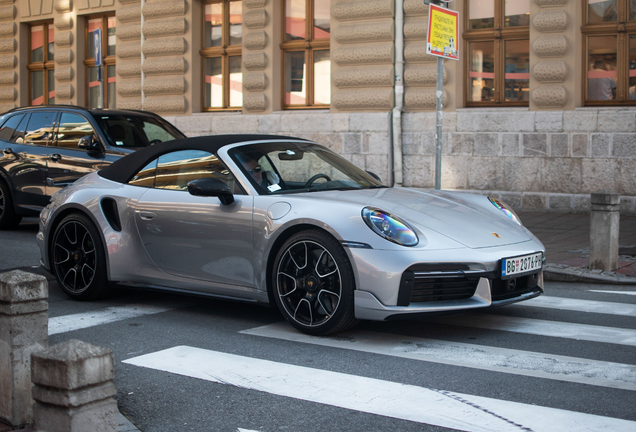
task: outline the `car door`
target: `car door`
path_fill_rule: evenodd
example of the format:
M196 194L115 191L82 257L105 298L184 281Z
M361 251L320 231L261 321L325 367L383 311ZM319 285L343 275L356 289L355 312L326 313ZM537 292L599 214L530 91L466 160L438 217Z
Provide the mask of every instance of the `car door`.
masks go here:
M81 138L89 136L94 140L98 140L93 126L87 118L80 114L62 111L60 115L54 140L52 144L50 156L48 160L46 181L47 185L46 194L50 196L64 187L81 177L89 173L100 169L116 160L119 156L107 154L100 145L94 149L81 149L78 145Z
M138 173L129 183L149 187L136 204L135 218L141 240L150 258L162 270L173 275L227 285L254 286L254 256L252 238L252 216L253 200L251 196L236 194L234 204L222 205L217 197L192 196L187 190L187 182L202 178L218 178L234 189L234 177L215 155L197 150L184 150L163 155Z
M13 186L15 204L20 207L37 210L47 205L49 198L46 194L46 169L54 127L58 112L52 111L42 111L38 110L33 112L24 114L19 121L10 119L17 124L8 140L2 140L3 161L2 165ZM6 130L7 136L10 131Z

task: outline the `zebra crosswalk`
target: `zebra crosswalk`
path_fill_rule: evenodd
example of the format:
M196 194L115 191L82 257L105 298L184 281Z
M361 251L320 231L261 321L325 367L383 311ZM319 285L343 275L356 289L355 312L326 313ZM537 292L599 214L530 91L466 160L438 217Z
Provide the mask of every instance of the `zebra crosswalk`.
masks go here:
M465 431L608 431L636 431L636 421L554 407L542 399L532 403L481 394L406 384L404 379L398 382L318 367L293 364L293 359L278 361L259 357L258 350L246 350L231 354L223 350L184 345L179 345L123 359L123 364L283 397L426 425ZM330 356L354 352L357 356L378 355L414 363L413 370L421 370L425 363L466 368L484 373L494 372L540 380L547 386L557 386L557 382L621 392L621 398L636 398L636 360L626 356L598 355L586 359L586 350L573 350L574 356L548 352L556 343L548 343L535 351L511 348L504 344L467 343L439 338L429 332L426 337L397 334L394 326L391 333L382 331L382 326L361 327L346 333L325 337L313 337L298 332L283 321L240 330L238 335L272 345L282 340L292 351L299 352L305 347L326 347ZM636 316L636 305L560 297L543 296L510 308L504 313L472 313L428 319L432 326L478 329L486 334L540 336L542 341L563 341L578 348L589 342L614 350L636 353L636 331L628 319ZM175 308L175 303L125 306L105 311L54 318L50 327L51 335L146 315L162 313ZM528 307L551 310L550 314L528 314ZM580 313L575 322L568 322L573 313ZM624 362L604 361L604 357L610 359L620 359ZM567 313L561 322L560 310ZM526 316L539 316L546 319L530 318ZM612 326L597 325L601 321Z

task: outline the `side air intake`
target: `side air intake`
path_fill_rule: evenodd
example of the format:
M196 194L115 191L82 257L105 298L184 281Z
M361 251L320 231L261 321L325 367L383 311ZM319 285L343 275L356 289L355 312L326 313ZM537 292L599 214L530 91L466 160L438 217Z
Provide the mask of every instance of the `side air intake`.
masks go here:
M119 216L118 209L116 201L112 198L103 198L101 201L101 208L104 215L107 221L113 230L120 232L121 230L121 222Z

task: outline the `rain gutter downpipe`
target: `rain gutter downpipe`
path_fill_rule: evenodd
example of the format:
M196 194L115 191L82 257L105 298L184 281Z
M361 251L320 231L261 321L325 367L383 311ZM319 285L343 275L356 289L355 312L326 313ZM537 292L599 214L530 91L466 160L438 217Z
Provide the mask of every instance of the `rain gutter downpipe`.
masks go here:
M144 12L143 10L147 0L141 0L141 45L140 49L141 53L141 108L143 111L144 107L145 96L144 87L144 81L145 77L144 68L144 63L145 57L144 50L144 44L145 38L143 30L144 30L145 20Z
M392 112L392 126L391 130L392 134L391 140L392 144L392 165L391 170L392 178L391 180L392 186L402 186L403 180L403 164L402 141L402 118L404 95L404 82L403 78L404 72L404 35L403 31L404 23L404 19L403 0L395 0L395 58L394 62L395 76L394 90L395 102Z

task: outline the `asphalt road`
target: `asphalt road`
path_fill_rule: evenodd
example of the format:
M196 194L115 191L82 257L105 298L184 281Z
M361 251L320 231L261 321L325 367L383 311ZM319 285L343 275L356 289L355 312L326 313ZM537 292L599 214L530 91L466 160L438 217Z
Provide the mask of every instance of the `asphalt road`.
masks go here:
M112 349L116 360L119 410L144 432L185 431L429 431L446 430L493 431L636 430L636 287L548 283L546 295L529 302L481 312L420 321L364 322L350 332L326 338L308 338L292 330L275 310L255 305L145 291L120 290L107 299L94 302L72 302L51 281L49 312L50 345L74 338ZM0 233L0 271L17 267L27 270L40 260L33 238L38 229L27 221L16 231Z

